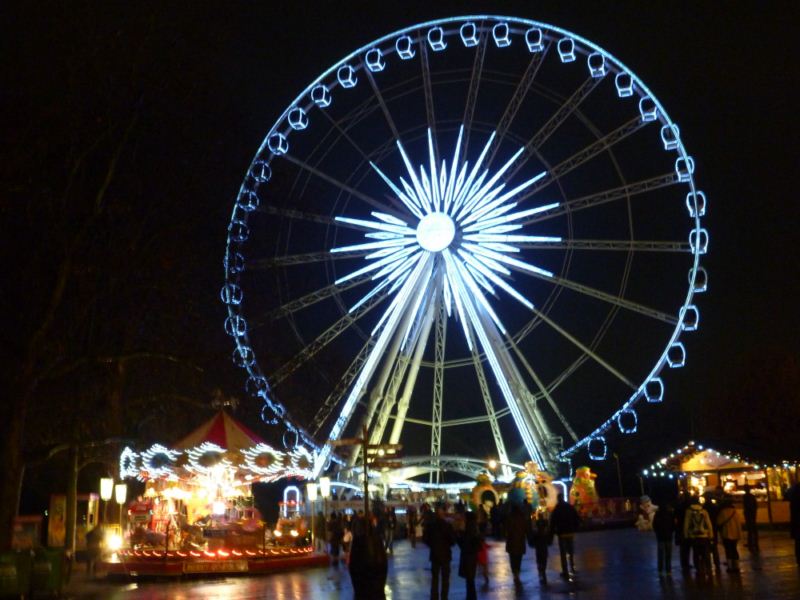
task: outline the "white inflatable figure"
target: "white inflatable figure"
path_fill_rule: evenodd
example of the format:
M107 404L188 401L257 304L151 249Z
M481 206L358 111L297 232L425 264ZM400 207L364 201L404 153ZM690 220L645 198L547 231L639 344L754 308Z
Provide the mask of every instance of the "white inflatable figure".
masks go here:
M652 531L652 525L655 513L659 509L657 505L653 504L649 496L645 495L640 498L639 514L636 523L637 529L641 531Z

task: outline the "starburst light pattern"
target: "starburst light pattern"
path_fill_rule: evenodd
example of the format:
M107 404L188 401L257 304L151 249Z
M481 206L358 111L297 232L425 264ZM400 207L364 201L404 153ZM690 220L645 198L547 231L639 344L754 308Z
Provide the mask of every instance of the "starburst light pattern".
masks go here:
M332 253L366 252L368 264L336 280L337 285L371 273L375 286L349 309L351 313L381 292L393 298L371 333L377 340L358 377L330 434L331 439L338 438L349 419L357 401L394 334L403 335L401 345L405 346L416 323L423 319L431 302L444 301L448 317L455 312L470 350L476 337L497 379L531 457L544 465L541 449L545 432L538 416L527 415L509 385L510 372L504 351L498 350L497 333L506 334L504 325L486 295L496 296L499 288L529 309L534 310L534 304L509 283L512 270L553 277L551 272L514 257L520 252L519 243L559 242L562 238L522 234L520 220L558 207L558 202L517 210L519 194L546 176L544 171L508 190L501 178L525 151L523 146L499 169L491 175L484 162L497 134L492 132L473 167L461 156L463 133L462 125L449 168L446 159L437 167L432 132L428 130L428 165L415 170L400 140L396 142L407 172L395 182L373 163L369 163L408 212L405 216L373 211L371 220L337 216L336 220L365 230L366 242L332 249ZM314 469L319 470L330 453L324 449Z

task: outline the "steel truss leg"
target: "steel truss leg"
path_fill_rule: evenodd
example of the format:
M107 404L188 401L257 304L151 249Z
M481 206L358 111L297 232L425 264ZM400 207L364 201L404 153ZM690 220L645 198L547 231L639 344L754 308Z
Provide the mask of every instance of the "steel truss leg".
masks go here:
M472 359L489 420L490 426L495 443L498 455L498 460L502 465L502 471L504 478L508 479L511 475L511 471L508 465L509 461L504 442L500 430L498 421L495 410L489 390L488 384L478 350L477 344L473 334L472 353Z
M408 376L403 389L403 393L398 403L396 416L390 436L389 441L390 444L398 444L405 421L410 402L410 398L414 388L424 353L430 334L434 319L435 301L431 301L426 311L421 333L417 342L412 359Z
M442 408L443 400L443 384L447 320L446 307L443 299L437 299L436 312L435 357L432 420L431 449L432 465L437 470L430 474L429 482L440 484L440 472L438 468L438 457L441 453Z

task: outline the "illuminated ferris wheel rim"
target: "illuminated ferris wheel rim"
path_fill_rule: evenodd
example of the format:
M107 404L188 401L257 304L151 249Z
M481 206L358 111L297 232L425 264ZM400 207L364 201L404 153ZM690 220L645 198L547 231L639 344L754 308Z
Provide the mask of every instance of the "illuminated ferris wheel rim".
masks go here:
M497 47L508 45L512 36L527 36L530 31L537 29L554 43L558 35L558 51L562 52L561 45L566 39L565 52L587 55L590 70L593 56L600 55L604 77L607 72L627 76L630 81L629 89L640 96L640 103L646 98L653 118L662 123L662 137L668 149L677 150L678 162L683 161L685 178L681 180L689 185L689 196L695 197L695 207L692 250L693 262L689 277L689 288L672 334L663 353L641 385L613 415L593 431L562 452L559 458L567 458L582 448L600 440L605 455L605 434L615 423L623 430L621 420L638 400L659 401L663 393L663 384L657 376L664 366L682 366L686 351L678 340L682 331L696 328L699 314L691 302L694 292L705 291L705 271L700 286L696 281L699 268L699 256L707 249L707 235L699 223L705 208L705 196L702 197L702 211L698 209L700 192L696 191L693 176L694 165L680 140L678 130L660 103L645 84L617 58L586 39L560 28L536 21L512 17L484 15L471 16L435 20L402 29L363 46L336 63L301 92L283 113L267 135L251 166L251 173L263 155L268 157L267 164L284 153L283 143L288 148L287 138L292 132L304 129L308 124L307 111L316 107L325 108L332 100L331 93L339 87L348 88L354 86L359 72L366 69L376 72L385 68L384 58L396 53L404 59L414 57L414 44L427 42L434 51L443 50L452 37L468 45L464 28L471 25L472 40L481 34L492 36ZM431 245L426 249L436 252L447 247L456 233L449 231L450 224L431 213L427 222L446 229L446 244L436 236L429 236L421 221L416 230L417 242ZM311 436L289 419L286 427L307 444L319 448ZM236 336L238 355L252 354L246 332ZM252 378L264 378L254 361L245 365ZM229 318L238 318L237 303L228 302ZM273 403L276 408L273 412L280 417L287 413L280 403ZM230 236L225 260L227 266L232 263ZM269 385L265 385L262 396L269 404ZM238 203L233 212L232 223L236 220L241 207ZM664 139L664 130L672 133L674 139ZM243 182L239 197L249 192ZM400 39L409 39L409 44L401 47ZM443 29L454 25L461 25L454 29ZM403 50L411 55L402 57ZM412 39L408 34L420 34ZM228 268L228 281L232 273Z

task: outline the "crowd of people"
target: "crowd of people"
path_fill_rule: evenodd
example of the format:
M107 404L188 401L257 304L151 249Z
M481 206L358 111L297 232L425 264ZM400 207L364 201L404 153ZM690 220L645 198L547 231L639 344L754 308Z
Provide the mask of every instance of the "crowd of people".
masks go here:
M504 542L515 586L520 587L524 556L530 547L534 550L540 584L546 586L549 549L556 538L560 557L561 577L570 581L575 575L575 535L581 523L577 510L560 495L553 511L535 510L526 501L511 503L501 501L487 512L482 505L472 512L462 503L455 504L453 513L448 513L445 503L408 509L405 520L406 536L414 549L420 540L427 546L431 570L431 600L447 599L450 588L453 547L459 545L458 576L464 580L467 600L477 599L476 580L481 576L485 587L489 585L488 552L490 541ZM677 546L680 566L684 571L695 569L698 577L707 578L724 567L731 576L740 572L739 542L744 540L750 553L757 555L759 550L754 497L747 488L744 495L742 517L730 498L721 493L707 495L701 503L699 495L681 494L675 502L661 502L647 513L656 539L656 557L659 576L670 576L672 569L673 546ZM392 554L398 522L394 509L378 504L367 517L362 510L355 514L331 513L327 519L319 512L314 521L317 538L327 545L333 569L337 571L342 563L347 565L356 599L383 599L388 569L388 555ZM791 490L792 511L791 534L795 541L796 557L800 566L800 483ZM724 564L718 550L720 543L724 551Z

